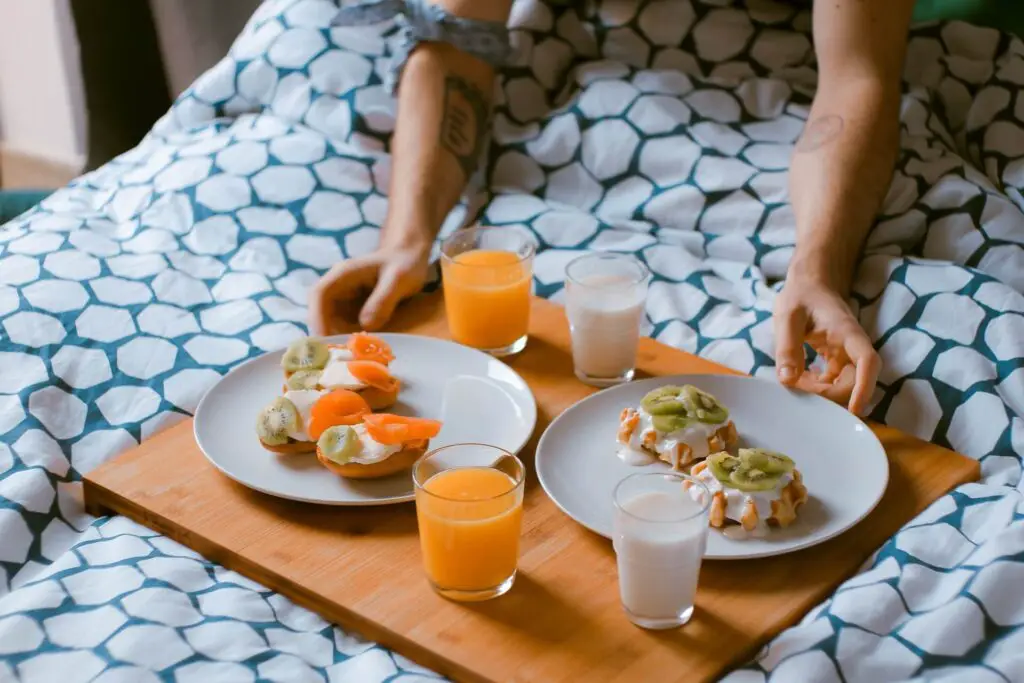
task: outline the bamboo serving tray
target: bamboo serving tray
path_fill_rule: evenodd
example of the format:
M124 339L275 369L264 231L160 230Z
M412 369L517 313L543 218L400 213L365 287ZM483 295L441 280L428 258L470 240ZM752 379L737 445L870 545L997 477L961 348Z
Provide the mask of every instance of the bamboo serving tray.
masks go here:
M204 457L193 440L191 420L167 430L85 476L85 504L94 515L123 514L284 595L325 617L456 680L497 682L642 681L711 681L753 656L758 648L827 597L903 524L956 485L978 479L980 466L973 460L882 426L872 425L890 459L890 483L881 503L868 517L843 535L810 549L767 559L704 563L693 620L681 630L648 633L631 625L621 612L612 544L572 522L546 497L532 470L533 448L551 419L594 390L578 382L572 373L568 327L561 307L538 299L533 302L529 347L508 363L528 382L538 402L538 426L522 457L530 473L527 481L520 572L515 587L501 599L469 605L448 602L431 591L421 566L413 503L375 508L341 508L295 503L251 491L220 474ZM640 347L638 369L642 375L732 372L723 367L645 338ZM440 337L448 335L440 296L427 295L405 305L391 330Z

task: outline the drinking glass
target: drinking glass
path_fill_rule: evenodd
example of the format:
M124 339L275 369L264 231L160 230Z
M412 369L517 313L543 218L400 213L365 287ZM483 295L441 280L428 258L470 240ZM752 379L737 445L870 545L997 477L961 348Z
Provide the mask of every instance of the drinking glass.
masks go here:
M450 334L456 342L485 351L499 357L518 353L526 347L528 332L533 261L536 243L522 231L510 227L492 226L463 229L444 240L441 246L441 261L444 297Z
M707 487L698 480L683 474L658 472L633 474L620 482L614 492L614 521L613 544L616 552L621 601L628 617L635 625L648 629L667 629L683 626L692 616L699 573L705 550L708 531L708 512L711 496Z
M595 253L579 257L570 262L566 270L566 309L570 328L575 375L583 382L597 387L607 387L632 380L635 372L636 357L650 274L645 264L633 255L614 253Z
M421 549L426 572L433 587L442 596L459 601L479 601L501 596L513 586L518 563L524 484L524 467L516 456L498 447L480 444L456 444L429 452L414 465L413 474Z

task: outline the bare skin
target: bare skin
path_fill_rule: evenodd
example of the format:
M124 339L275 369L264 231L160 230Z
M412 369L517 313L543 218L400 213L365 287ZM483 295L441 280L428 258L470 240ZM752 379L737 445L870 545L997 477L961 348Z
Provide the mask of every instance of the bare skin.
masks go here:
M813 29L819 65L819 85L806 128L795 148L790 168L790 195L797 226L796 248L784 289L776 299L774 314L777 371L780 382L825 396L860 414L868 407L882 362L846 301L862 245L889 186L898 143L899 84L913 0L815 0ZM338 264L310 291L310 331L320 335L360 327L372 330L385 325L401 300L419 291L426 282L430 249L445 217L455 205L479 157L482 136L487 129L494 75L492 67L445 44L425 44L412 53L400 83L397 127L392 142L393 167L388 212L382 228L380 246L373 253ZM440 0L451 13L481 19L506 22L512 0ZM827 370L820 374L806 369L805 343L827 359Z
M796 220L796 248L782 293L776 299L774 310L777 373L781 383L810 391L847 405L852 412L862 414L869 405L882 362L846 301L862 247L889 186L898 147L899 125L900 79L914 0L858 0L854 2L815 1L813 28L819 66L819 83L809 120L792 156L790 172L790 197ZM821 375L806 369L805 343L825 358L827 367Z
M452 210L475 168L488 127L495 71L487 63L440 42L418 46L405 65L399 85L396 128L391 142L392 166L388 208L377 250L365 256L344 261L334 266L309 292L309 317L311 333L320 335L360 328L375 330L387 323L400 301L420 291L428 278L428 261L431 247L448 213ZM512 0L445 0L437 2L453 14L475 19L507 22Z

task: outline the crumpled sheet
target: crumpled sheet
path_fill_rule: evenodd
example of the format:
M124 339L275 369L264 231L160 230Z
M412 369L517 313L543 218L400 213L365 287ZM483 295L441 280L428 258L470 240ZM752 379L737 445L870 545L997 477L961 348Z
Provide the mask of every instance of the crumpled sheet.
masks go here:
M59 191L0 234L0 681L425 681L437 676L337 628L271 592L123 518L94 520L82 512L80 475L192 412L204 390L233 365L303 334L307 286L337 260L374 249L385 209L394 103L383 85L397 31L393 25L328 29L337 7L326 0L270 0L260 7L226 58L198 80L137 148ZM854 286L855 303L885 362L871 417L981 460L983 480L945 496L891 539L855 578L726 681L765 681L1024 680L1024 510L1020 489L1024 425L1024 44L996 31L953 23L917 27L910 40L901 113L903 153ZM770 309L792 252L795 231L786 191L787 157L807 115L816 77L806 12L789 5L750 1L747 10L698 0L561 4L517 2L512 22L517 59L502 75L489 158L445 230L473 220L532 232L541 243L535 282L538 293L560 301L565 262L584 250L615 250L640 254L655 274L647 307L647 333L667 343L755 375L773 375Z

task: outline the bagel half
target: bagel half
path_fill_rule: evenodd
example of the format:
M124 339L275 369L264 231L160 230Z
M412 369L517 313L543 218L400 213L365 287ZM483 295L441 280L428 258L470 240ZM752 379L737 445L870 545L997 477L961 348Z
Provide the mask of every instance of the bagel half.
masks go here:
M299 441L291 439L285 444L277 445L271 445L266 443L260 438L261 445L267 450L284 455L297 455L313 453L316 449L316 443L313 442Z
M316 454L319 462L330 471L344 478L357 479L369 479L386 477L410 468L426 451L428 447L428 441L409 442L399 451L378 462L367 464L357 463L339 464L331 460L324 455L319 447L316 448Z

